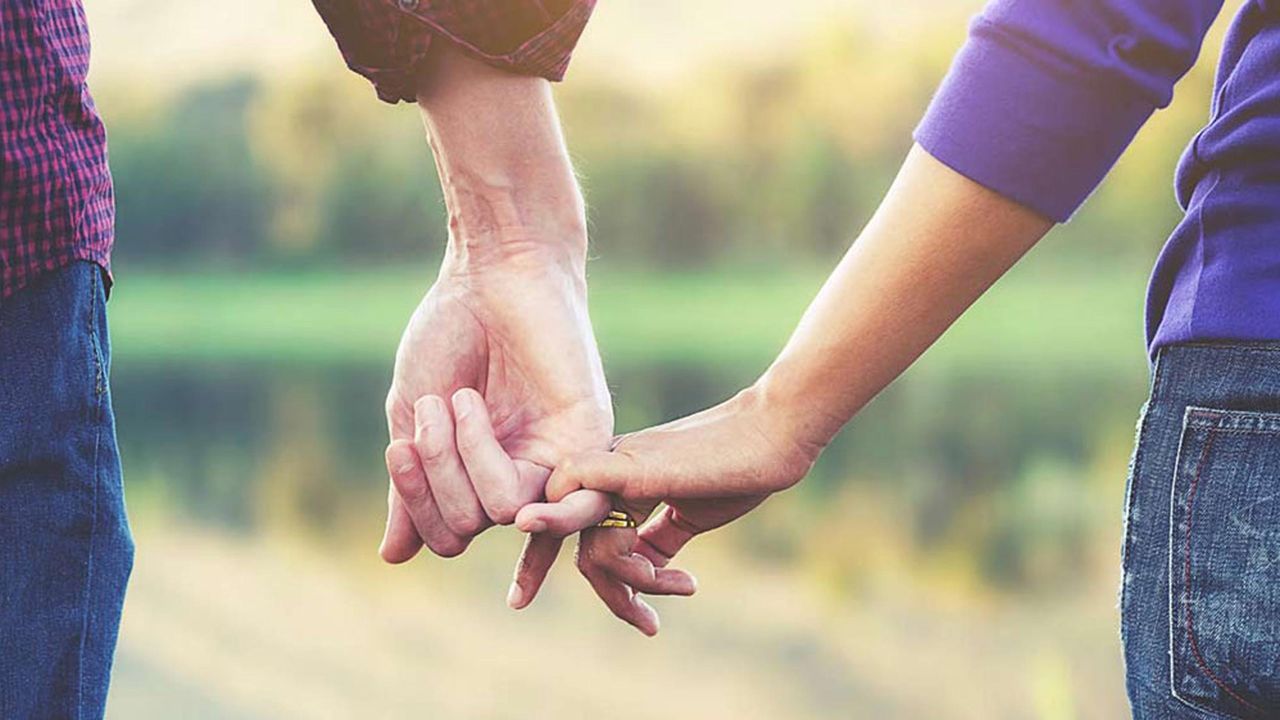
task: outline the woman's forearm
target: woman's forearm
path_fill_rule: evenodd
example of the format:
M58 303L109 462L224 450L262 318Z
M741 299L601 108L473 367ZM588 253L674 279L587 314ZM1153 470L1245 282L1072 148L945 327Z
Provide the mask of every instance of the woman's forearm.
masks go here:
M802 443L823 446L865 404L898 376L984 292L1049 230L1053 222L955 172L915 145L910 152L886 198L809 307L781 354L755 387L766 406Z

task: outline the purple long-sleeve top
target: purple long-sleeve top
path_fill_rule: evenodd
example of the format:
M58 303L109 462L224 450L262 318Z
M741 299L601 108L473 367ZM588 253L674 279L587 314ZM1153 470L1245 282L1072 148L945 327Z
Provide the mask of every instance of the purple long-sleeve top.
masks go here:
M1220 0L995 0L973 22L969 38L914 134L925 151L960 173L1059 222L1066 220L1094 189L1148 117L1171 100L1175 82L1193 65L1205 33L1222 6ZM1147 339L1150 352L1170 343L1225 340L1280 341L1280 1L1248 0L1233 21L1223 47L1208 124L1191 141L1180 162L1175 181L1177 199L1186 213L1159 256L1147 294Z

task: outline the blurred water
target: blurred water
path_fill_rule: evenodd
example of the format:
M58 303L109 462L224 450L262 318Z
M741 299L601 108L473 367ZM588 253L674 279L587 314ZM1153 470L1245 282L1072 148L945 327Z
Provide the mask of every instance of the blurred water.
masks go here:
M122 637L112 717L396 717L428 711L434 717L577 717L590 706L617 717L645 717L644 704L618 709L611 693L629 694L637 672L707 717L830 717L835 710L870 717L1031 717L1050 696L1093 697L1066 716L1111 717L1122 702L1110 596L1125 457L1141 389L1130 379L1043 374L961 377L915 372L885 393L833 444L810 479L745 522L702 543L683 560L704 579L700 598L660 605L668 624L662 639L646 644L606 615L566 564L536 607L519 617L502 607L507 574L520 540L507 530L491 531L459 561L423 560L392 570L374 558L385 501L381 404L388 371L362 366L215 364L121 366L114 377L120 436L139 554ZM751 378L747 370L696 365L610 369L622 430L685 414L725 397ZM612 643L621 643L644 667L597 668L590 694L566 689L557 667L579 669ZM936 667L938 692L923 696L890 670L893 659ZM1000 683L974 665L1026 675Z

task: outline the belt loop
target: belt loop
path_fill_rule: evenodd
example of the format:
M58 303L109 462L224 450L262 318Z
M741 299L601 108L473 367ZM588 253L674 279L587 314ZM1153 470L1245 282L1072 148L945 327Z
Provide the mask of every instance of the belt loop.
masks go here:
M1164 370L1169 360L1168 356L1169 346L1158 348L1152 368L1152 378L1150 392L1150 399L1154 401L1161 396L1162 386L1162 378Z

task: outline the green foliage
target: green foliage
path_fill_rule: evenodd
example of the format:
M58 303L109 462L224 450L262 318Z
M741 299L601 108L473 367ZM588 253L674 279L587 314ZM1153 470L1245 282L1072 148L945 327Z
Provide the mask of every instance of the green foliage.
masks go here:
M659 93L621 85L607 77L570 82L556 89L566 129L588 200L597 255L635 266L667 268L828 263L842 251L873 211L910 143L910 134L947 65L959 25L951 12L935 18L915 18L911 35L889 35L873 23L841 25L821 34L797 53L726 67L712 66ZM301 68L293 75L207 80L169 96L136 88L103 91L120 207L119 258L140 265L216 264L320 267L422 257L424 248L435 254L445 239L445 225L434 168L413 109L379 104L359 82L337 84ZM1056 234L1064 238L1050 255L1066 264L1094 264L1101 258L1143 270L1179 215L1170 190L1173 164L1205 114L1211 73L1204 62L1181 85L1178 102L1157 117L1083 212Z
M334 273L135 273L122 267L111 303L117 354L129 360L183 359L192 361L279 360L356 364L387 362L406 320L433 277L429 267ZM615 269L591 270L593 320L607 363L630 367L670 363L757 372L776 354L822 282L824 271L816 268L778 273L742 269L709 273L626 271ZM1097 371L1139 380L1143 372L1140 305L1143 277L1131 271L1047 276L1039 261L1003 280L946 335L912 374L924 377L1011 373L1047 378Z
M118 258L136 259L155 264L202 263L212 260L232 262L252 257L269 239L268 225L273 207L272 188L261 161L250 151L245 112L260 88L253 80L241 79L191 88L154 116L137 122L123 122L111 128L110 145L118 207Z

